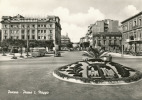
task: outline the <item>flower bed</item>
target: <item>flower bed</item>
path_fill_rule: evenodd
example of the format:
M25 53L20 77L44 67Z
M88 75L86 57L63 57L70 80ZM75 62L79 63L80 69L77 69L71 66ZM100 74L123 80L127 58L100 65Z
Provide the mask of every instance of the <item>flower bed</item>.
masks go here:
M83 77L82 72L86 72L81 70L85 70L88 71L88 68L84 69L85 66L82 64L86 62L84 61L80 61L64 66L60 67L56 69L55 68L54 75L55 76L56 76L61 79L67 81L80 83L87 84L105 85L110 85L125 84L132 83L137 81L141 79L142 77L142 73L138 71L128 67L126 67L117 63L111 62L107 62L112 66L109 68L113 68L112 67L116 69L114 73L115 73L113 77L111 77L105 76L103 72L100 72L101 66L99 65L102 65L102 60L100 60L100 64L98 64L98 60L90 60L91 62L93 61L97 61L97 63L94 62L94 64L91 63L91 64L88 63L89 61L86 63L89 65L85 67L92 66L97 66L98 70L100 74L100 77L93 77L95 76L87 77ZM132 75L129 73L131 72L135 73ZM119 77L114 76L117 74L118 74L120 75L116 75ZM107 67L106 68L107 70ZM88 72L87 73L88 75ZM75 81L72 81L73 80Z

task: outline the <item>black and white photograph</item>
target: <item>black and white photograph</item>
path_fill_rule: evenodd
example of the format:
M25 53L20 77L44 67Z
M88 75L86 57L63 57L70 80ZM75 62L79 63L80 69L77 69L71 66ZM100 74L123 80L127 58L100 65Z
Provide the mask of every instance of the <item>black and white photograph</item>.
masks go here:
M0 0L0 100L142 100L142 5L142 0Z

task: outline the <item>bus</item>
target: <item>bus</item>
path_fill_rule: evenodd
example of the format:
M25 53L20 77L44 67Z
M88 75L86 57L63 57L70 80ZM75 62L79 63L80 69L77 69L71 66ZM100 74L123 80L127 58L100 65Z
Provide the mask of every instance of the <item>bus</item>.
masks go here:
M43 46L43 48L41 47L37 47L39 48L33 48L32 53L31 52L32 57L45 56L46 52L46 50Z

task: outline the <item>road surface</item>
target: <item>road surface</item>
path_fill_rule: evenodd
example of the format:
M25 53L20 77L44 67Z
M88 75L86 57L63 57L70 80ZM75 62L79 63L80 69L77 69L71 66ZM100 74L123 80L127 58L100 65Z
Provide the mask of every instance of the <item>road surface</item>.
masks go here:
M21 60L3 61L0 62L0 100L142 100L142 81L135 83L127 85L108 86L90 85L72 83L60 80L56 78L52 75L52 73L55 69L59 67L82 59L81 52L76 52L72 51L74 52L62 52L62 57L53 57L53 55L46 55L45 57L33 58L25 59ZM142 59L132 59L113 58L114 61L122 64L136 69L142 72Z

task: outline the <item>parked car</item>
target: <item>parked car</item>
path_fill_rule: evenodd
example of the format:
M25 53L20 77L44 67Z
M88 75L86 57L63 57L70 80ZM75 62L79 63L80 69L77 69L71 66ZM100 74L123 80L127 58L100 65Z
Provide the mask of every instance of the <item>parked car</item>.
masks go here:
M45 56L46 52L46 50L43 46L43 48L42 47L38 48L33 48L32 53L31 51L32 57Z

